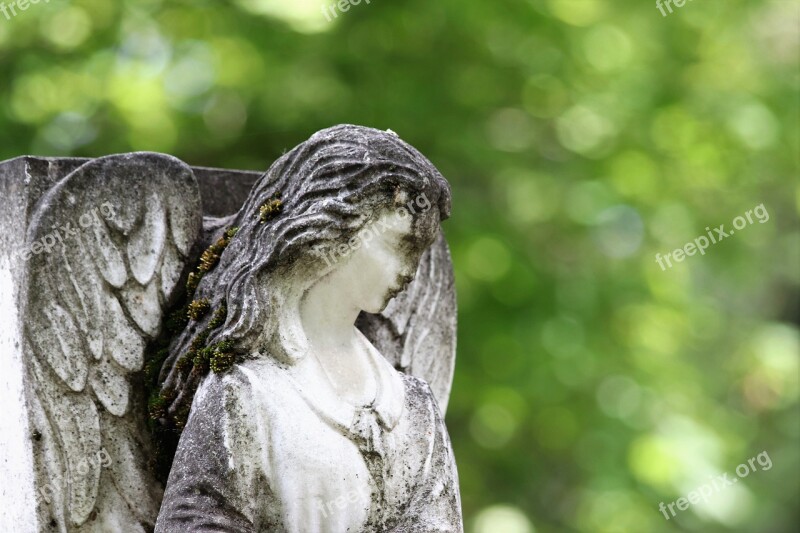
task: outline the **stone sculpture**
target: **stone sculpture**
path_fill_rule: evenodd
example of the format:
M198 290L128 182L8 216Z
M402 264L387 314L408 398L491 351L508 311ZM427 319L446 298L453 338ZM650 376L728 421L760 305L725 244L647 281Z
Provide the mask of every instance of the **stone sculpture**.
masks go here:
M229 184L209 169L192 169L173 157L155 154L129 154L82 162L51 162L40 177L26 167L24 184L9 165L0 165L0 188L11 201L5 216L25 225L24 247L0 240L0 294L12 293L20 310L0 332L0 345L11 353L5 393L15 402L0 426L10 428L5 456L10 481L3 481L2 506L32 506L2 511L22 531L390 531L462 531L456 467L443 419L452 380L455 354L455 306L451 261L439 224L450 212L450 188L426 158L391 132L342 125L318 133L277 161L264 175ZM238 199L214 199L228 190ZM64 177L62 167L76 167Z

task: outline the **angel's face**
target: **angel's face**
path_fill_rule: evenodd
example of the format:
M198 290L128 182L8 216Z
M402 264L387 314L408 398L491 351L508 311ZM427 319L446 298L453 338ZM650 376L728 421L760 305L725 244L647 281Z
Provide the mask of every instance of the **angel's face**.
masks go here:
M415 237L412 233L413 218L409 215L401 217L394 213L387 213L361 231L358 236L349 243L351 251L348 258L333 274L339 284L348 294L342 296L361 310L371 313L380 313L393 297L402 292L414 276L422 253L424 249L415 243Z

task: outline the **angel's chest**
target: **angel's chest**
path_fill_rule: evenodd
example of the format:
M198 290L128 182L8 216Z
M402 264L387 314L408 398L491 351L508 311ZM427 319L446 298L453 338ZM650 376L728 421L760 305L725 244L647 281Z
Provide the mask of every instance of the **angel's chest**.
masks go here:
M361 531L368 522L375 519L376 508L384 512L401 508L410 495L408 491L422 464L410 464L401 452L407 449L410 441L403 427L390 432L383 429L371 413L361 413L346 432L331 425L312 411L298 404L280 420L272 419L270 426L270 450L268 463L264 465L274 492L284 504L285 522L300 524L331 524L330 531Z

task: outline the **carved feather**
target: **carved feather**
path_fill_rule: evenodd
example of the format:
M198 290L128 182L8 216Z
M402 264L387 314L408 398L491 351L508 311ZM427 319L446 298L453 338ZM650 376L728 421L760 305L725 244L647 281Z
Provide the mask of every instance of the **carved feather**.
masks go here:
M163 208L158 194L152 192L148 200L148 207L145 211L143 223L132 231L127 243L127 250L128 260L134 277L139 284L143 286L148 284L154 275L164 247L167 231L166 214Z
M36 393L49 419L56 428L54 442L61 448L64 471L57 476L67 490L62 496L67 508L68 516L64 517L73 525L79 525L86 521L93 508L97 493L100 470L97 465L84 459L90 457L101 449L101 439L97 408L88 394L65 392L35 358L28 360L28 367L34 380Z
M109 284L116 288L120 288L125 282L128 276L122 253L111 239L107 227L102 223L96 223L91 225L91 232L94 234L95 242L89 241L89 248L97 267L102 275Z
M143 406L143 391L137 389L134 374L142 370L147 342L158 335L165 304L177 285L186 264L186 258L201 230L201 210L198 186L190 169L174 157L144 153L101 158L85 164L55 185L37 204L28 233L28 243L57 243L42 253L32 255L27 266L29 292L24 307L28 352L26 368L43 415L35 418L36 429L52 454L37 454L38 472L47 478L39 481L57 493L38 509L43 523L55 520L58 531L78 528L93 516L102 521L114 516L131 516L132 524L121 524L122 530L140 530L142 523L154 524L160 497L160 486L145 472L140 423L145 413L133 412L133 406ZM112 465L100 464L101 450L111 455Z

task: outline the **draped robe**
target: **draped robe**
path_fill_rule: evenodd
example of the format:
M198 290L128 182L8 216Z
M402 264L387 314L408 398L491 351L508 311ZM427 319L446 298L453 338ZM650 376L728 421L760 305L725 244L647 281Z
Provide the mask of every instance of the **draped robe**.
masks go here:
M179 443L155 532L257 532L268 531L292 533L388 532L462 532L458 478L449 437L432 391L423 380L398 372L373 347L369 352L369 367L376 379L377 393L371 404L357 407L340 399L315 357L309 355L288 366L268 357L246 361L225 374L208 376L196 393L190 416Z

